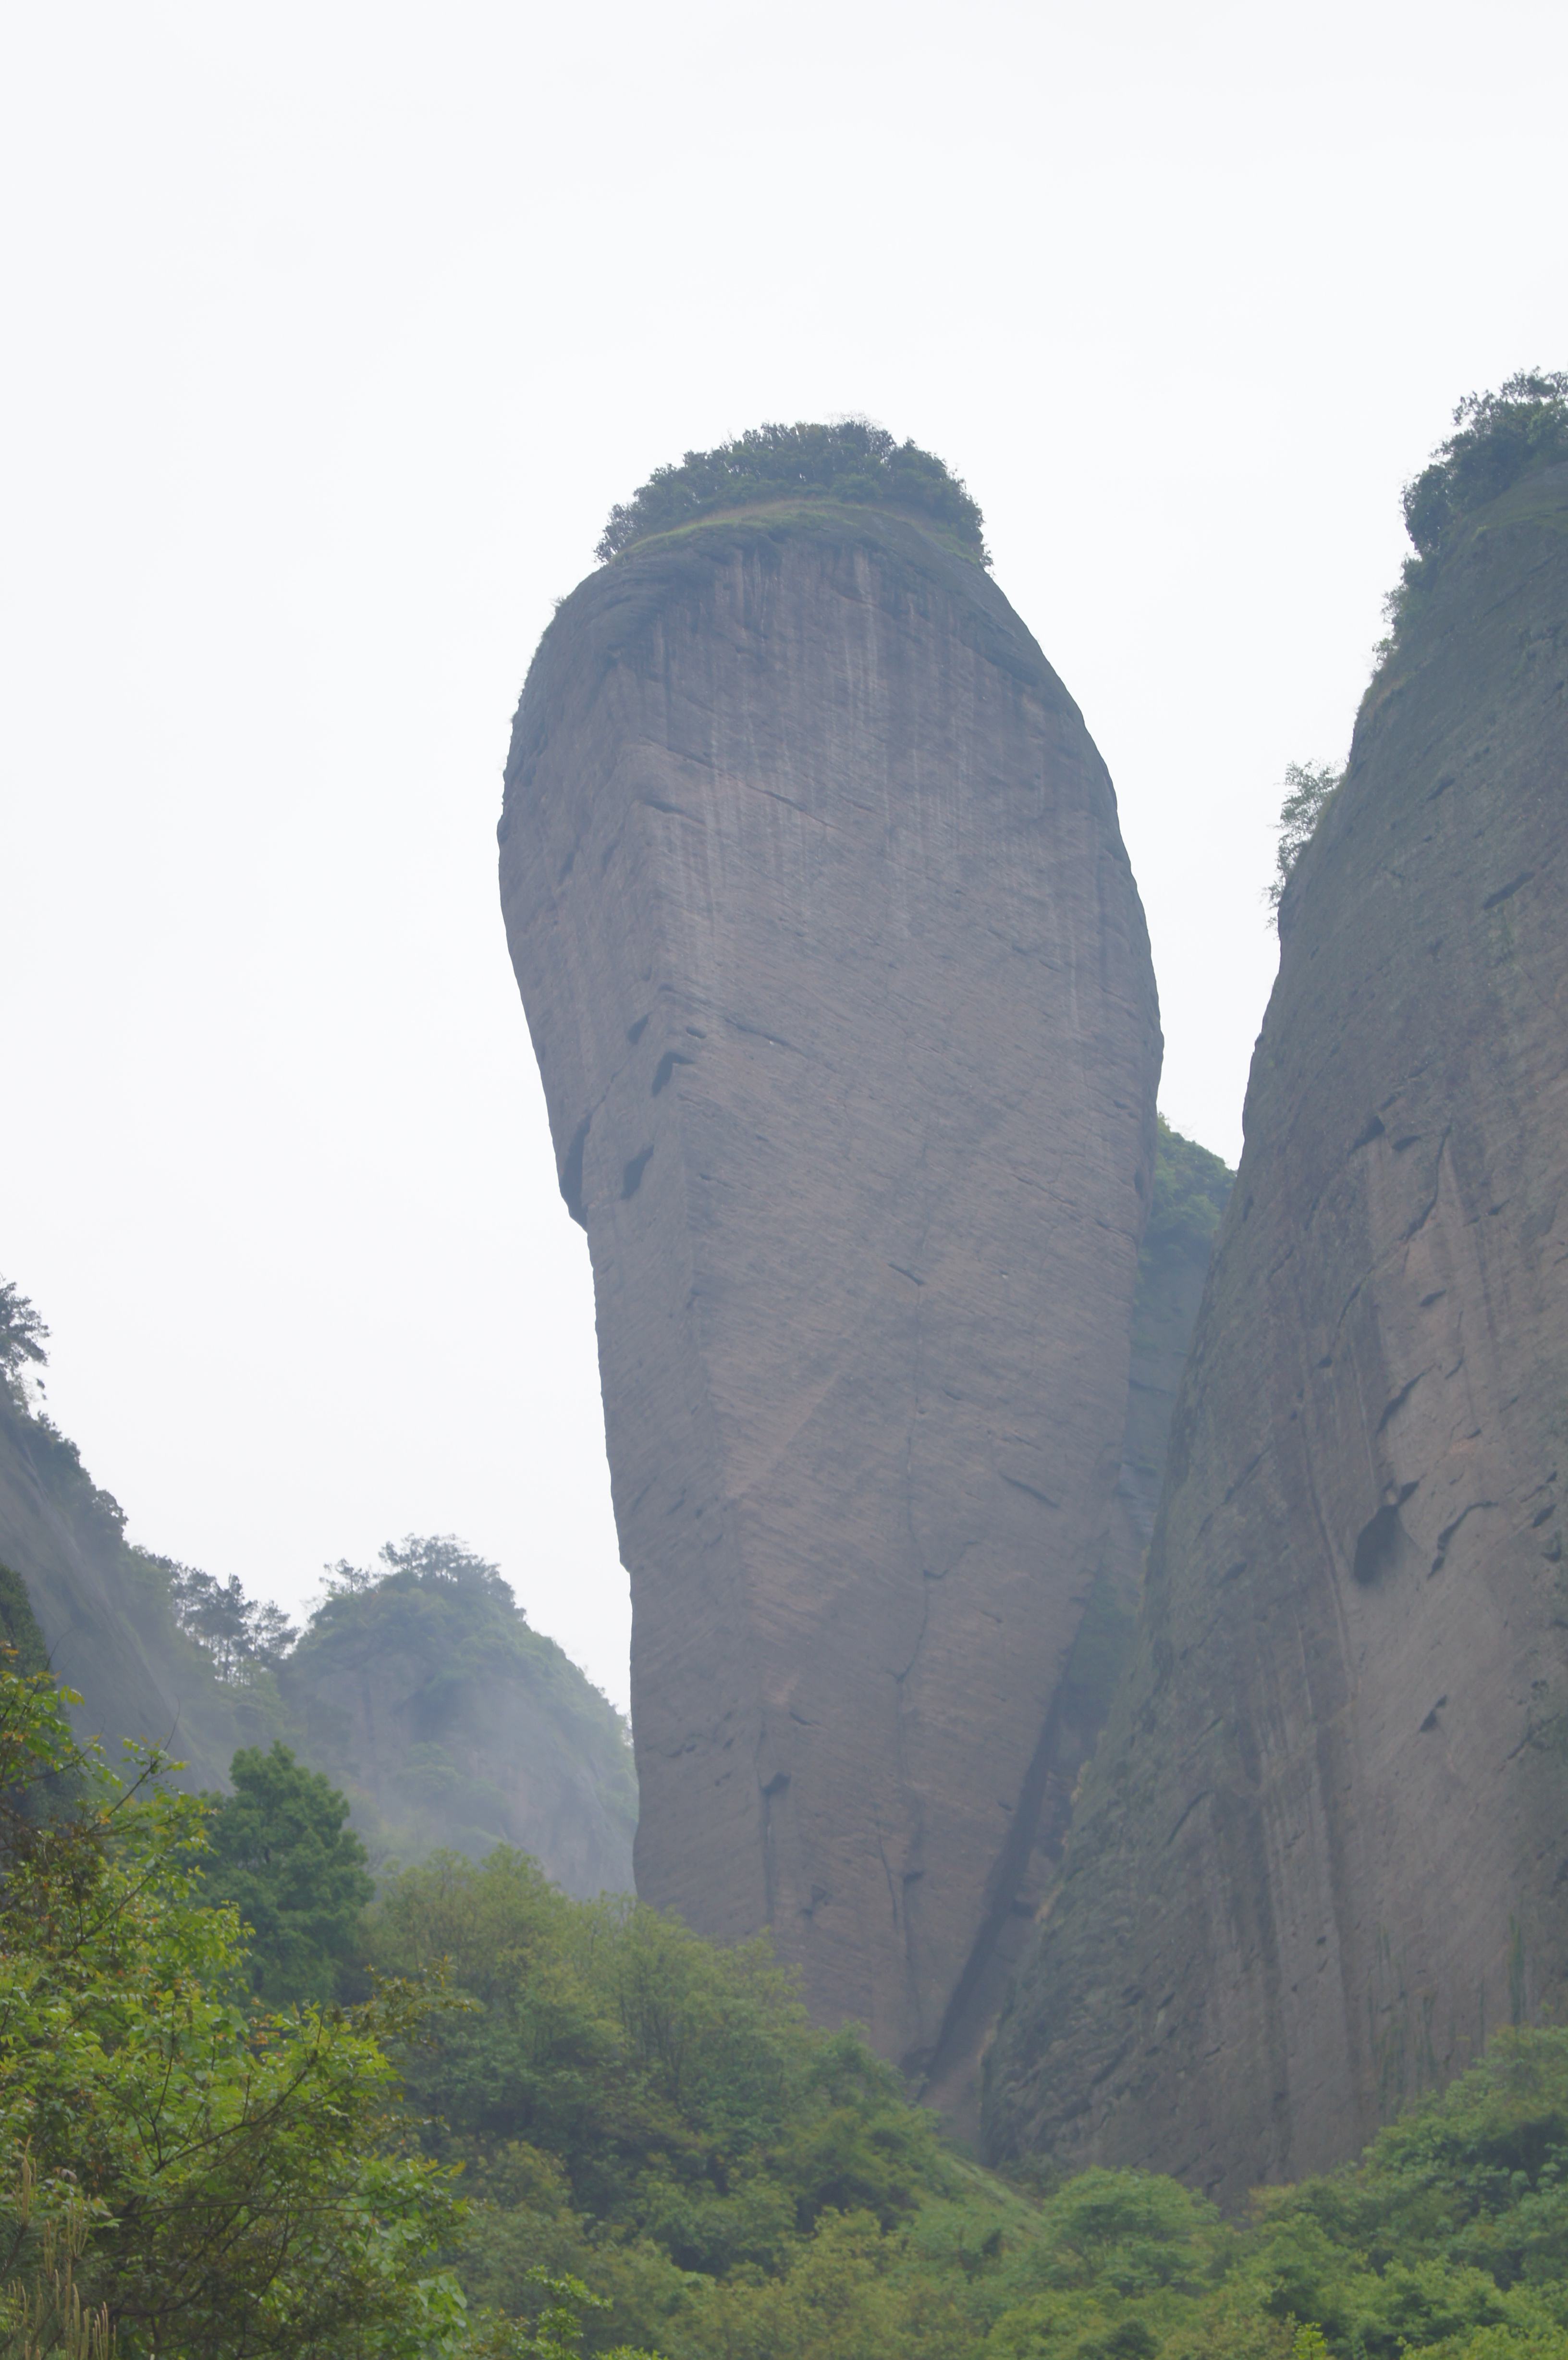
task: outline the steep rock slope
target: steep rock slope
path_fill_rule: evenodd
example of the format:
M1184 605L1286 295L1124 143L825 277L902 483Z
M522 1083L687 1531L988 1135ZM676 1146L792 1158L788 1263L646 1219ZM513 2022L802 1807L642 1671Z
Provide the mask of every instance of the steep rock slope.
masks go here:
M1568 1465L1568 955L1563 852L1568 774L1568 468L1552 468L1466 520L1362 709L1348 773L1285 894L1280 973L1252 1065L1244 1152L1180 1398L1134 1673L1091 1771L1060 1888L988 2060L987 2135L993 2152L1139 2164L1181 2174L1225 2197L1346 2158L1402 2099L1454 2073L1498 2024L1563 2012L1568 1950L1568 1606L1558 1504Z
M84 1699L76 1717L84 1731L103 1736L113 1762L124 1736L166 1744L187 1766L182 1784L224 1786L232 1753L242 1744L271 1740L268 1721L217 1680L204 1654L180 1633L170 1603L167 1567L125 1541L123 1513L114 1500L92 1482L72 1443L0 1382L0 1565L19 1580L50 1669Z
M405 1568L326 1600L278 1674L283 1699L302 1727L304 1755L348 1794L374 1859L391 1851L406 1862L441 1845L478 1858L502 1841L533 1854L552 1879L581 1898L630 1890L637 1794L621 1718L554 1641L529 1629L508 1585L473 1559L451 1568Z
M1030 1876L1067 1663L1101 1559L1125 1421L1131 1299L1149 1182L1160 1045L1146 933L1105 772L1072 700L985 572L912 521L827 499L712 520L634 545L566 600L535 657L514 732L500 836L507 934L548 1098L563 1195L590 1238L615 1506L634 1597L633 1705L641 1797L637 1889L711 1936L740 1938L768 1924L820 2018L857 2017L910 2070L940 2070Z
M1177 1393L1197 1321L1214 1242L1236 1176L1218 1155L1171 1130L1161 1116L1149 1218L1141 1247L1134 1304L1127 1423L1102 1579L1129 1630L1141 1596L1144 1570L1163 1483ZM1094 1733L1105 1718L1102 1705Z

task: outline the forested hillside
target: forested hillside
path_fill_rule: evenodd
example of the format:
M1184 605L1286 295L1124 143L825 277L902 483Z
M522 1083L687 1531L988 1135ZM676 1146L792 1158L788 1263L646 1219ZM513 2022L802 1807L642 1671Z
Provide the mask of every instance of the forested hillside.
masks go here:
M343 1804L284 1763L216 1808L169 1791L152 1763L126 1787L73 1745L49 1681L0 1669L0 2233L5 2239L0 2353L110 2360L569 2360L575 2350L710 2360L1559 2360L1568 2344L1568 2031L1508 2033L1461 2082L1382 2133L1357 2169L1267 2194L1234 2221L1171 2179L1099 2168L1062 2180L1003 2180L956 2153L854 2029L814 2029L763 1943L724 1950L631 1901L572 1902L515 1850L437 1857L396 1877L358 1926L342 1914L354 1852L332 1835ZM270 1867L353 1928L346 1981L380 1970L373 1997L352 2007L299 2003L295 1928L269 1920L250 1941L227 1892L241 1852Z
M476 1855L498 1841L526 1844L572 1891L629 1890L637 1797L627 1733L619 1714L551 1639L532 1631L498 1570L446 1535L389 1543L373 1571L338 1565L301 1636L276 1606L248 1597L240 1584L128 1544L120 1503L93 1482L76 1448L44 1412L29 1379L44 1360L47 1328L16 1285L0 1281L0 1623L28 1669L47 1664L81 1699L72 1710L80 1729L163 1745L180 1767L171 1775L192 1788L222 1789L236 1750L287 1743L345 1788L374 1861L417 1858L438 1843Z
M377 1571L339 1566L300 1642L282 1664L279 1685L306 1754L348 1791L374 1854L417 1858L440 1844L477 1858L501 1841L519 1845L549 1863L551 1875L580 1896L630 1889L637 1797L627 1731L621 1718L554 1641L531 1630L497 1568L445 1537L387 1545Z

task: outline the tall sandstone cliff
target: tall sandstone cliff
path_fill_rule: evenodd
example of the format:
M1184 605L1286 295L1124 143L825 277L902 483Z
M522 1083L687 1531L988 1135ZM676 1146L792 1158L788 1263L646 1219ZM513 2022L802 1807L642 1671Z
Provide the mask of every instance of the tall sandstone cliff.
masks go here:
M823 500L718 519L636 544L564 601L532 666L515 728L500 836L507 932L548 1099L563 1195L590 1239L615 1510L634 1597L633 1707L640 1793L638 1891L718 1939L772 1929L818 2017L863 2019L885 2054L939 2078L983 2017L1003 1939L1039 1892L1041 1808L1063 1736L1064 1673L1099 1567L1123 1440L1135 1270L1150 1182L1160 1040L1147 938L1105 771L1072 700L985 573L897 513Z
M1497 2026L1568 2008L1568 1592L1558 1505L1568 1473L1568 925L1563 847L1568 810L1568 468L1554 467L1466 519L1362 709L1348 773L1286 891L1280 972L1254 1060L1241 1163L1181 1392L1134 1671L1086 1783L1062 1884L987 2062L990 2148L1178 2172L1225 2198L1344 2159L1405 2099L1456 2072Z

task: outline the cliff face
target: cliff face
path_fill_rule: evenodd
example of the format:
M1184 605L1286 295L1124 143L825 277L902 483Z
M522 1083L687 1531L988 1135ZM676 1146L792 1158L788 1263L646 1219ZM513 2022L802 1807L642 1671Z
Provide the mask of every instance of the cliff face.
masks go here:
M898 516L824 503L708 523L636 546L565 601L532 667L515 729L500 836L507 934L546 1089L563 1193L592 1248L608 1444L622 1552L632 1577L640 1894L724 1939L770 1925L819 2018L857 2017L911 2071L951 2070L1015 1908L1031 1914L1043 1798L1061 1735L1064 1673L1100 1562L1125 1422L1131 1298L1150 1174L1160 1036L1146 934L1105 770L1071 699L985 573Z
M279 1671L283 1699L302 1727L304 1755L348 1794L374 1859L393 1852L405 1862L440 1846L479 1857L504 1841L533 1854L552 1879L581 1898L630 1890L637 1801L635 1777L620 1717L554 1642L528 1628L506 1585L496 1579L441 1579L402 1573L327 1602Z
M181 1785L225 1786L231 1755L240 1744L271 1741L268 1721L215 1681L207 1658L177 1629L163 1568L124 1539L124 1516L115 1501L91 1482L71 1443L0 1385L0 1566L19 1579L49 1668L84 1699L75 1717L83 1732L102 1735L111 1765L118 1764L121 1737L163 1743L186 1765Z
M1253 2182L1320 2169L1349 2155L1401 2101L1457 2071L1497 2025L1563 2013L1568 1951L1568 1600L1557 1506L1568 1461L1568 956L1562 852L1568 768L1568 468L1530 478L1468 523L1362 710L1348 774L1286 891L1280 972L1254 1060L1242 1158L1180 1397L1135 1666L1087 1782L1062 1884L988 2060L987 2122L991 2150L1169 2169L1232 2200Z

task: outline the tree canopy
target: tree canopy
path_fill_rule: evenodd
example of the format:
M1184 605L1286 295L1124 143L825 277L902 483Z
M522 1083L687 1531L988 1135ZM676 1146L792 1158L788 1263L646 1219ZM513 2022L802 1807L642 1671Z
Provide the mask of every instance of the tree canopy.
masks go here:
M48 1356L43 1344L50 1331L30 1300L21 1294L15 1282L0 1280L0 1377L12 1388L34 1366L45 1364Z
M253 1988L269 2006L327 2002L339 1997L346 1972L357 1956L360 1917L376 1892L363 1843L346 1826L349 1805L325 1777L299 1765L289 1747L276 1742L268 1752L243 1748L233 1757L231 1796L210 1797L206 1897L233 1906L249 1932L248 1969Z
M1284 891L1301 853L1313 835L1332 796L1343 782L1345 770L1326 764L1291 763L1286 767L1279 823L1275 874L1267 890L1267 900L1276 922Z
M613 508L595 553L605 563L640 540L719 510L800 495L887 506L933 526L980 564L989 565L980 509L960 480L933 454L862 419L827 422L767 423L707 452L687 452L681 463L659 467L628 501Z
M362 1935L384 1979L366 2006L271 2008L255 1996L237 1910L214 1902L210 1806L167 1791L157 1758L134 1754L124 1780L74 1743L51 1684L0 1666L0 2356L16 2360L572 2360L575 2353L673 2360L1561 2360L1568 2344L1568 2030L1502 2033L1479 2064L1385 2129L1352 2169L1259 2194L1247 2218L1230 2222L1181 2183L1138 2170L985 2172L952 2147L853 2027L816 2028L763 1943L724 1950L634 1902L572 1902L519 1852L438 1857L389 1881ZM297 1800L287 1756L251 1764ZM236 1803L260 1792L236 1765Z
M1093 2169L1064 2180L1046 2170L1010 2184L957 2154L853 2028L813 2028L764 1945L723 1950L635 1903L572 1903L519 1853L496 1851L481 1864L439 1856L391 1882L368 1920L369 1949L385 1972L408 1975L441 1958L473 2009L442 2017L406 2068L431 2156L463 2163L473 2203L455 2261L472 2300L524 2312L539 2271L576 2276L608 2305L584 2322L589 2350L628 2337L675 2360L1558 2360L1568 2346L1568 2031L1507 2034L1473 2071L1380 2135L1356 2169L1262 2195L1251 2218L1232 2223L1180 2183L1141 2171ZM1194 1165L1181 1199L1217 1193L1225 1175Z
M1454 408L1454 431L1438 448L1424 469L1405 486L1402 497L1405 522L1415 551L1404 561L1399 582L1384 601L1388 632L1378 648L1379 661L1386 661L1399 643L1401 628L1421 601L1461 523L1469 514L1503 495L1524 477L1548 466L1568 462L1568 372L1519 371L1496 390L1465 396Z
M1408 531L1421 559L1436 555L1454 524L1472 510L1501 496L1527 473L1568 461L1568 374L1533 370L1516 373L1497 390L1465 396L1454 410L1454 432L1441 444L1427 466L1404 489L1403 507Z
M9 2355L117 2350L129 2360L417 2360L461 2349L464 2300L437 2255L460 2216L449 2174L408 2148L384 2039L415 2035L430 2004L396 1989L354 2012L252 2013L236 2004L247 1979L235 1911L203 1906L200 1883L206 1809L164 1785L162 1757L134 1748L123 1779L73 1739L64 1712L71 1692L0 1667L0 2349Z

